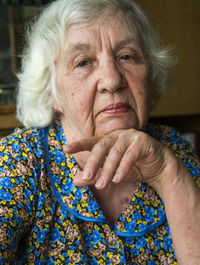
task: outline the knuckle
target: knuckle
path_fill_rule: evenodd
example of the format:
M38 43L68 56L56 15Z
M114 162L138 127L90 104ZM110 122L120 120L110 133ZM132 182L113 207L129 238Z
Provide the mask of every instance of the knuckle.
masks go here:
M125 161L130 161L131 158L132 160L135 156L136 155L134 151L134 147L132 144L131 147L130 145L128 149L126 149L126 151L123 158L124 158Z
M113 146L113 148L111 149L111 153L116 156L124 154L123 153L123 151L121 146L117 145Z
M139 131L141 132L138 132L135 138L136 139L139 141L144 142L145 142L149 141L151 137L146 133L144 132Z
M90 155L90 156L87 161L87 165L91 165L90 166L96 163L96 157L94 155Z
M135 134L137 131L135 129L131 128L127 130L130 134Z
M126 137L126 133L123 132L119 134L118 139L120 140L124 140Z
M101 139L95 146L97 148L101 149L105 149L107 146L105 139Z

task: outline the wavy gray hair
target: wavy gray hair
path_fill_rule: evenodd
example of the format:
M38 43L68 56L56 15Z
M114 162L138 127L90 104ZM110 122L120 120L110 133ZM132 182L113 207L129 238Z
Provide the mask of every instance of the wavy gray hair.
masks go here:
M149 76L149 82L152 93L152 106L156 103L160 95L169 88L169 74L175 63L174 59L170 54L169 49L162 47L159 40L156 35L143 11L131 0L57 0L43 9L38 18L31 24L27 33L27 42L22 57L22 63L21 72L17 74L18 80L17 116L21 123L28 127L34 126L43 127L51 123L54 118L55 112L52 106L53 100L58 100L58 97L56 88L54 63L58 56L68 28L74 23L87 22L97 19L102 13L107 8L114 10L121 10L127 22L137 30L139 37L141 46L145 55Z

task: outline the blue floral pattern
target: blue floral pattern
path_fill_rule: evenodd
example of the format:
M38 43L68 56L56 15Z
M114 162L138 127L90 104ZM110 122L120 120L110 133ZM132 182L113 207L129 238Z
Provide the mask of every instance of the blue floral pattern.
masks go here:
M58 122L45 129L34 128L28 129L19 129L0 141L0 260L0 264L27 264L31 265L40 264L139 264L149 265L168 264L177 264L175 256L169 227L166 218L164 204L154 190L146 184L139 182L131 201L123 211L115 224L111 226L104 216L93 194L88 186L76 187L73 182L74 176L79 169L74 157L70 154L65 155L62 150L66 142L62 126ZM195 155L188 144L175 129L164 126L156 126L149 123L146 132L172 149L183 162L200 187L199 167L200 168L199 160ZM45 138L48 143L45 145Z

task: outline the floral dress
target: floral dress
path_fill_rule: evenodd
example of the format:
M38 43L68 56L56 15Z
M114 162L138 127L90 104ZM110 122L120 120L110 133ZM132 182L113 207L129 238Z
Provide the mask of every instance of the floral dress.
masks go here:
M63 153L63 146L67 144L62 126L56 123L44 129L34 128L17 130L12 134L4 138L0 142L0 264L47 264L51 265L56 264L145 264L149 265L170 264L177 264L173 248L170 231L166 217L164 205L155 190L146 184L138 182L137 188L128 204L114 225L110 225L99 206L89 186L77 187L73 184L73 178L79 168L73 156ZM146 132L172 149L182 160L196 182L200 186L199 170L200 166L199 161L187 143L175 129L164 126L156 126L151 124L146 127Z

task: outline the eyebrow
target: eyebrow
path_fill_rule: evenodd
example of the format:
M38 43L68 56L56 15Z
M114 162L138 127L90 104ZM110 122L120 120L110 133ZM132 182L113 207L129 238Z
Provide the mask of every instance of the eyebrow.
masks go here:
M91 44L85 43L80 43L82 42L74 44L73 44L68 47L67 50L68 52L72 53L85 50L89 50L91 46L89 45Z
M137 44L137 46L141 49L140 47L137 39L132 37L128 37L128 38L122 40L118 42L115 48L116 51L120 50L122 48L126 45L133 43L133 44Z
M91 45L88 43L84 43L78 42L80 43L72 44L70 45L65 52L72 54L80 51L87 51L91 49ZM139 46L138 43L137 39L132 37L128 37L128 38L122 40L118 42L114 50L118 51L119 50L125 46L125 45L133 43L138 45L136 46Z

